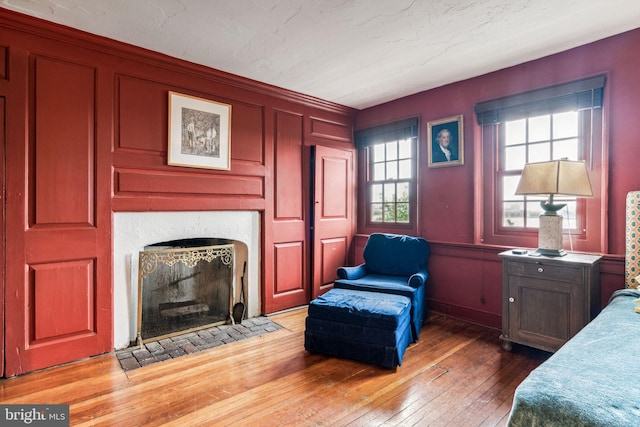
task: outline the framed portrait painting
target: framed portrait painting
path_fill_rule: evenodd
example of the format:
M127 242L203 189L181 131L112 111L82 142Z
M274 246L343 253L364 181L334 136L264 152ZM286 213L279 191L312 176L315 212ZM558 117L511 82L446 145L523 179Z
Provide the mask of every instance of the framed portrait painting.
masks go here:
M439 167L455 166L464 164L463 114L456 116L428 122L427 127L427 131L428 145L427 149L428 153L428 167L434 168Z
M231 105L173 92L169 92L168 165L213 169L230 170L230 148Z

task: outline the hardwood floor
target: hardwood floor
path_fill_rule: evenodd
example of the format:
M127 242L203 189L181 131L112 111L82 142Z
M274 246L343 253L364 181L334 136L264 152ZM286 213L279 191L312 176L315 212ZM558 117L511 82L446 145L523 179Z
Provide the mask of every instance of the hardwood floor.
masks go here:
M155 425L196 426L431 426L501 426L506 424L515 388L530 371L548 357L547 353L515 346L511 353L501 350L498 331L433 314L423 329L419 341L408 348L401 367L394 371L356 362L307 353L303 347L304 321L307 310L303 308L272 316L272 320L283 326L282 330L126 372L122 370L113 353L22 376L0 381L0 402L7 404L70 404L71 426L132 426Z

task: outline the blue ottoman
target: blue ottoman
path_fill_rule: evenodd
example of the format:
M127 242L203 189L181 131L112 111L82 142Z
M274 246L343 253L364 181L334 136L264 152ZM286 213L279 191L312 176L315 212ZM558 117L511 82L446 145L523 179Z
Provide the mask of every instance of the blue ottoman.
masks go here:
M413 341L410 320L411 300L407 297L399 295L334 288L310 303L306 320L305 341L305 349L308 351L370 363L393 369L401 364L404 353L409 344Z

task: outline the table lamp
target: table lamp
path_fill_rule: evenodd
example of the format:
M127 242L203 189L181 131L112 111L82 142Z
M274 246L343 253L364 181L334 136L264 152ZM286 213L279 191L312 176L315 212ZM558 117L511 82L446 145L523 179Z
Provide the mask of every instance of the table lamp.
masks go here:
M567 204L554 204L554 196L559 195L563 196L592 197L593 194L585 162L581 161L571 161L563 159L551 161L525 164L515 195L527 195L548 196L548 200L540 202L543 212L539 218L538 254L549 256L563 256L567 253L562 248L562 216L556 213Z

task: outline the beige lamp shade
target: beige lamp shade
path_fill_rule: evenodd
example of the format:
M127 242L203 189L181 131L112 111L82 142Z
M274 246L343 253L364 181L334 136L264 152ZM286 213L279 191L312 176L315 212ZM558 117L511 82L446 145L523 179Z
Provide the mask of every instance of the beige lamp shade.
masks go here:
M526 164L517 188L515 194L518 195L537 195L541 196L556 195L587 197L592 197L593 193L585 161L556 160L552 161Z
M563 256L567 253L562 248L562 216L555 213L566 205L564 204L554 204L554 195L585 197L592 197L593 193L585 162L579 161L561 160L525 164L515 195L529 195L548 196L549 200L540 203L544 213L540 215L540 221L537 253L547 256Z

